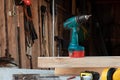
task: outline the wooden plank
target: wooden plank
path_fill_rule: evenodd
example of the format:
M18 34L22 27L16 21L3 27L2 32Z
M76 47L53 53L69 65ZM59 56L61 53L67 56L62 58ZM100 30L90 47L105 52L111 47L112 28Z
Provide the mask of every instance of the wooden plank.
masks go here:
M6 37L5 28L5 22L6 24L5 20L4 7L4 0L1 0L0 7L0 11L2 14L0 16L0 57L5 55L6 43L6 38L5 35Z
M85 68L55 68L55 75L80 75L81 72L87 71L91 71L98 72L100 75L102 72L104 68L105 70L105 67L91 67L93 68L87 67L83 67Z
M106 56L102 57L104 56L100 57L101 56L97 57L89 57L77 58L63 57L38 57L38 67L41 68L50 68L48 67L53 68L59 68L57 67L62 68L60 67L72 68L75 67L73 68L77 67L75 68L80 67L120 67L120 63L119 60L120 62L120 57L118 56L110 56L104 57Z

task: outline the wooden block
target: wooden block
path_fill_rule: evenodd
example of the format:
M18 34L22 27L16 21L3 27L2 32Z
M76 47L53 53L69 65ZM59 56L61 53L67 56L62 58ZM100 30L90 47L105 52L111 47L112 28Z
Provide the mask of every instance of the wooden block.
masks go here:
M101 74L104 68L105 67L95 67L89 68L91 67L87 68L89 67L85 67L83 68L55 68L55 75L80 75L81 72L87 71L91 71L98 72L100 74Z
M97 57L89 57L77 58L63 57L38 57L38 67L41 68L64 68L62 67L66 68L70 68L85 67L120 67L120 63L119 60L120 62L120 57L118 56L101 56Z

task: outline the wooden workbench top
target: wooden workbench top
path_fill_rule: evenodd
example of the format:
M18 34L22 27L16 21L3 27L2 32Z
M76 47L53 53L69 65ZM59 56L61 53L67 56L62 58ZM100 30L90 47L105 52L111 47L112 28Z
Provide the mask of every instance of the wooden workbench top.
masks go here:
M96 56L97 57L93 56L95 57L91 56L93 57L89 57L77 58L63 57L38 57L38 67L41 68L73 68L88 67L120 67L120 57L118 56L98 56L100 57Z

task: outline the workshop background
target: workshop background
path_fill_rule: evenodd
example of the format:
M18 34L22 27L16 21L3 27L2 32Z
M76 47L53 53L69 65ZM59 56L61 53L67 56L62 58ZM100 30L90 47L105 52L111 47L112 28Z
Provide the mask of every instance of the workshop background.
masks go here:
M67 49L70 38L70 31L65 29L64 30L63 24L66 19L76 15L80 15L91 14L92 16L90 20L86 23L82 25L84 27L80 28L82 31L82 33L78 33L83 35L79 41L80 44L85 46L85 55L88 56L119 56L120 50L120 15L119 17L120 12L119 7L120 9L120 1L118 0L56 0L55 5L55 28L54 30L52 26L52 15L53 17L52 10L52 5L51 0L31 0L31 7L30 5L32 16L32 20L30 20L33 25L35 33L35 39L32 39L30 34L30 30L26 30L26 25L28 25L25 19L26 14L26 7L21 5L17 6L15 5L15 1L13 0L1 0L0 7L0 13L1 11L0 18L0 57L4 57L6 56L14 58L15 62L20 65L21 68L31 68L30 66L30 62L32 59L32 65L34 69L38 68L37 65L37 58L41 56L44 57L48 56L53 56L52 47L56 48L54 50L55 56L68 56L68 52ZM54 46L53 44L53 37L54 37L54 41L55 45ZM53 33L53 29L54 31L54 36L52 35ZM37 33L37 38L36 36Z

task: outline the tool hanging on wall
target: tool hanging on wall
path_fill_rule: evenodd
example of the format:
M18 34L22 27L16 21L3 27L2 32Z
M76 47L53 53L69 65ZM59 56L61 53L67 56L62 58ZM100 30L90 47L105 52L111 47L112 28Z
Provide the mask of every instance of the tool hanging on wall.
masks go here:
M41 8L41 13L42 25L42 38L46 37L45 36L45 19L46 7L42 5Z
M34 40L38 39L37 34L35 30L34 25L32 19L32 15L30 6L26 6L25 4L24 9L24 21L25 25L24 23L25 31L25 35L27 46L31 47L30 46L33 45L34 41ZM30 44L31 45L29 45L29 44Z
M32 19L31 5L31 4L30 0L15 0L16 7L17 6L23 6L24 16L24 24L25 22L24 26L25 30L25 35L26 45L29 46L29 44L32 44L33 46L34 40L38 39L37 34L35 30L34 25ZM27 2L28 2L28 3L27 4Z
M38 39L37 33L36 33L32 19L31 5L31 1L29 0L15 0L15 4L18 6L23 6L24 16L24 22L25 36L26 52L26 55L30 62L30 67L32 70L32 55L31 52L32 54L31 49L33 48L31 48L33 45L35 40Z
M17 5L16 7L16 3L15 0L12 0L13 6L13 7L12 11L8 11L11 12L11 15L8 16L12 16L14 19L14 23L16 27L16 38L17 44L16 42L17 46L17 52L18 56L19 68L22 68L22 64L21 60L22 62L21 57L21 49L20 36L20 28L21 30L20 25L20 6Z
M29 0L23 0L23 1L25 5L30 6L31 5L31 1Z
M17 39L18 51L19 64L19 68L22 68L21 57L21 49L20 36L20 17L19 6L17 6L16 10L17 18L16 16L17 20Z
M29 6L31 5L31 1L29 0L13 0L15 1L15 5L20 6L26 5Z
M45 36L46 38L45 33L45 18L46 8L43 4L41 7L41 18L42 22L41 20L42 24L42 56L45 56L46 54L46 48L45 47L46 43Z
M21 61L22 57L21 59L22 52L21 54L21 43L20 38L21 40L20 36L21 32L20 33L21 29L20 26L21 28L20 21L20 10L21 1L20 0L17 1L20 1L18 4L15 0L13 0L13 11L11 12L14 12L13 16L15 17L14 20L15 23L13 24L16 24L17 28L16 30L17 42L17 50L19 63L19 68L22 68L22 61L21 63L22 59Z
M32 48L31 48L34 42L34 39L35 41L38 37L37 38L37 33L35 31L33 23L32 18L31 6L30 5L28 6L29 5L24 5L24 20L25 34L25 38L27 47L30 48L30 52ZM27 54L26 54L30 62L30 68L32 69L33 68L32 65L32 56L31 52L28 53L27 51Z
M58 51L57 55L58 57L63 55L62 52L62 48L64 43L62 42L64 42L63 38L59 37L60 36L55 36L54 38L57 43L57 51Z
M31 69L33 69L32 60L32 49L31 48L33 47L27 47L27 51L26 55L29 60L30 68Z

